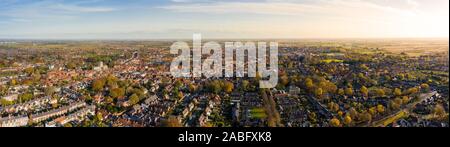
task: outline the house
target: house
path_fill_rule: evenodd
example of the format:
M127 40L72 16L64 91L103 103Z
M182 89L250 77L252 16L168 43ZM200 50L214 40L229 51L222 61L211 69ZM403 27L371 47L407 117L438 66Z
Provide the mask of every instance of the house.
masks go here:
M289 93L291 96L295 96L300 94L301 90L299 87L295 86L290 86L289 89Z
M18 117L14 117L0 118L0 127L19 127L26 126L28 124L29 118L25 116L20 116Z
M104 65L103 62L99 62L99 65L93 68L93 70L97 71L101 71L109 69L108 68L108 66Z

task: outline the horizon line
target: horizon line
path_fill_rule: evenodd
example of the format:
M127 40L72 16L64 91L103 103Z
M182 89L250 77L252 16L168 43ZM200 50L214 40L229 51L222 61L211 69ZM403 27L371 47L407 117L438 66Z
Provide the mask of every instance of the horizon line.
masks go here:
M260 37L251 38L247 37L239 38L226 38L212 37L207 38L201 38L204 40L260 40L381 40L385 39L392 40L399 40L403 39L410 40L448 40L450 37L332 37L328 38L322 37L315 37L293 38L288 37L284 38L282 37L278 38ZM0 38L0 41L164 41L187 40L192 40L192 38L63 38L59 39L55 38Z

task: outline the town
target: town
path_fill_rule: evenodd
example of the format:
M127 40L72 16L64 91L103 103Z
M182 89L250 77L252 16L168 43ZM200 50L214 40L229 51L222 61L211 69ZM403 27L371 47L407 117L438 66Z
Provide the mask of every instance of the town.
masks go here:
M265 78L259 72L255 72L255 77L233 76L205 78L201 76L175 77L171 74L170 65L178 54L172 54L169 47L176 41L44 41L22 40L0 40L0 127L449 127L449 67L448 40L363 40L279 40L278 83L272 88L260 88L260 81ZM244 66L248 72L252 61L246 61L249 66ZM414 43L417 47L407 46ZM243 72L243 76L251 73Z

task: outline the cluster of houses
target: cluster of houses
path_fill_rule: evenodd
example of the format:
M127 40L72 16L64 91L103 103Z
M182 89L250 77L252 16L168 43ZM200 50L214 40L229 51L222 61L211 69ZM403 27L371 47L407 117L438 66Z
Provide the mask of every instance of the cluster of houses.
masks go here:
M28 124L29 120L28 116L16 116L14 117L10 117L0 118L0 127L17 127L26 126Z
M161 119L166 116L168 112L174 108L177 103L175 102L177 101L166 100L161 98L156 95L151 95L149 98L145 99L143 103L132 106L134 107L123 116L122 115L121 119L129 121L139 122L141 124L145 126L159 126L160 124Z
M95 107L93 106L89 106L84 102L77 102L66 106L64 106L60 108L51 110L46 112L33 114L29 116L20 116L0 118L0 127L22 127L27 125L30 123L37 123L42 122L55 117L62 116L66 114L71 113L76 110L80 109L82 109L78 111L65 117L65 121L61 121L63 122L62 124L78 119L80 115L81 116L88 114L94 114L95 112Z
M0 108L0 112L2 113L6 113L13 114L23 111L26 111L33 110L40 107L44 105L57 103L56 99L52 99L52 97L50 96L43 96L45 97L36 98L30 101L24 102L26 103L21 103L4 107Z
M201 127L205 127L209 125L207 123L210 121L209 118L213 112L214 111L219 111L215 109L219 106L221 105L221 100L220 96L216 96L211 99L208 99L206 106L204 109L203 113L201 113L200 117L198 119L198 126Z
M45 124L46 127L52 127L63 126L68 123L74 121L78 121L81 119L79 118L84 118L85 116L92 115L90 116L95 115L95 111L96 107L94 105L90 105L81 109L66 116L62 116L51 121Z
M282 121L286 127L298 127L302 126L304 122L305 122L307 117L307 113L302 105L301 99L297 97L298 98L293 98L293 95L283 94L278 94L274 95L275 100L277 103L277 108L280 114Z

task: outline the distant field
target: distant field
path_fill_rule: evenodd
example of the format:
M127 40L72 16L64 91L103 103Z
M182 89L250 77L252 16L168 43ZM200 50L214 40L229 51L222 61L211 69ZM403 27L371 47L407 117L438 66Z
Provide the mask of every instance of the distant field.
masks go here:
M444 52L448 52L449 48L449 39L333 39L320 39L314 40L310 39L308 40L280 40L282 46L291 47L314 47L312 46L321 47L327 47L340 49L344 49L361 50L361 52L373 53L373 51L367 52L367 49L378 49L383 50L389 53L396 54L406 53L407 55L414 56L418 56L424 54Z
M449 48L449 39L307 39L285 40L280 40L274 39L272 40L260 40L263 41L278 41L281 47L324 47L338 49L348 49L358 51L363 54L370 54L380 51L384 51L388 53L397 54L404 53L411 56L418 56L424 54L444 52L448 52ZM174 40L170 41L47 41L36 42L30 41L22 41L12 44L0 44L0 49L13 49L17 48L28 49L74 49L78 50L81 49L85 50L100 49L126 49L130 48L134 49L157 48L168 48ZM235 40L244 42L252 40Z

